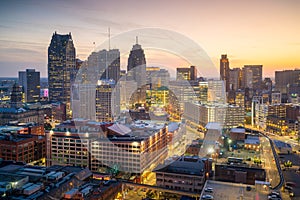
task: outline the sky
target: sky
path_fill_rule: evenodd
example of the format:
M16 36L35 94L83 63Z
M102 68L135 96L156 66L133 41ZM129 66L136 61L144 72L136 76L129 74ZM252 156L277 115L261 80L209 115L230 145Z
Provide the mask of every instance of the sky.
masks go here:
M111 47L118 48L118 44L112 40L116 36L135 29L152 28L165 29L176 32L193 41L203 49L218 69L221 54L227 54L229 59L231 68L252 64L262 64L264 76L273 77L275 70L295 69L300 67L300 0L254 0L250 1L228 0L190 0L186 1L180 0L119 0L53 0L49 1L37 0L0 0L0 77L16 77L19 71L28 68L34 68L41 72L42 77L47 77L47 50L53 33L66 34L71 31L75 46L77 57L83 60L98 46L107 40L108 27L110 27L112 39ZM167 66L167 68L186 67L191 63L170 52L164 53L150 49L145 49L146 58L148 66ZM126 54L121 59L121 68L126 68L127 63ZM143 38L139 37L139 42L143 47ZM135 44L135 37L129 43ZM128 45L128 53L132 46Z

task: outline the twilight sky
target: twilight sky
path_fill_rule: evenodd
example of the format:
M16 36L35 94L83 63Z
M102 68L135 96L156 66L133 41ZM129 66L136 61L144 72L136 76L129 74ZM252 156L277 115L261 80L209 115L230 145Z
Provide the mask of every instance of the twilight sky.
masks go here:
M204 49L218 69L220 54L227 53L230 60L230 67L241 67L246 64L263 64L264 76L274 76L274 70L293 69L300 66L300 0L254 0L250 1L228 0L191 0L187 1L181 0L119 0L53 0L49 1L37 0L0 0L0 77L10 76L17 77L17 71L29 68L34 68L41 72L42 77L47 77L47 49L54 31L63 34L71 32L73 37L78 57L84 60L95 48L107 39L107 30L110 26L112 37L130 30L151 27L166 29L177 32L191 39ZM172 68L187 66L191 64L173 55L164 55L156 51L145 49L147 65L167 65ZM125 55L123 60L121 57L122 68L126 68L127 61ZM118 48L118 44L114 44L112 39L112 48ZM143 39L139 38L140 43L143 47ZM133 45L136 38L132 38ZM129 51L132 46L127 46Z

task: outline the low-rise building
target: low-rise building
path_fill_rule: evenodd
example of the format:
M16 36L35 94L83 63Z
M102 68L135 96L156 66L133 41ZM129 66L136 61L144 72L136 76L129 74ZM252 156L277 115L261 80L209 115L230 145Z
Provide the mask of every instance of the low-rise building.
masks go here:
M154 171L156 174L156 185L170 189L178 190L182 190L194 192L201 192L206 179L206 172L205 163L200 157L194 156L196 157L181 157L174 161L165 162L163 165L159 165Z

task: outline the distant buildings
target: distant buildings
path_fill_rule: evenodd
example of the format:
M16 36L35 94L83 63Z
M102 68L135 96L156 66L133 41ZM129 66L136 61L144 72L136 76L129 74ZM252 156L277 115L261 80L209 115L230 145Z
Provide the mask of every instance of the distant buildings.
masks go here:
M227 93L230 89L230 74L229 61L226 54L222 55L221 54L220 65L220 80L223 80L225 84L225 89Z
M127 80L133 80L137 82L137 87L140 88L146 84L146 61L144 51L141 46L142 45L138 44L138 39L136 39L136 44L134 45L133 46L128 58L127 73Z
M286 102L287 98L289 102L292 102L292 99L293 97L297 99L298 98L299 100L300 94L300 69L294 69L296 70L291 70L275 71L275 87L276 91L280 91L283 99L284 94L285 95L289 96L282 102Z
M25 102L36 102L40 101L40 72L36 72L35 69L26 69L26 71L19 71L19 83L23 88L23 90L25 94Z
M112 80L101 80L97 82L95 98L96 98L95 102L96 114L96 121L103 122L112 122L114 118L115 117L119 115L120 106L119 93L117 95L113 92L115 88L115 82Z
M49 94L49 100L53 102L62 102L66 104L66 110L68 119L71 117L71 84L74 82L77 71L76 70L76 59L75 61L76 56L74 44L72 38L71 33L64 35L58 34L55 32L52 37L51 42L48 48L48 72Z
M23 106L22 97L22 87L16 84L12 88L10 107L8 107L0 108L0 125L5 125L9 123L9 122L16 121L24 123L30 122L34 122L38 124L38 125L42 125L44 122L44 112L41 108L37 107L38 108L30 107L25 107Z
M88 58L88 67L90 71L92 67L92 71L96 74L89 74L89 76L92 75L90 76L95 76L94 79L89 78L92 80L106 79L111 79L115 81L116 82L119 80L120 76L120 51L117 49L111 49L107 50L103 49L103 50L96 52L92 52L92 53Z
M197 68L194 66L190 66L190 68L177 68L176 73L176 80L188 80L186 81L196 80L197 78Z

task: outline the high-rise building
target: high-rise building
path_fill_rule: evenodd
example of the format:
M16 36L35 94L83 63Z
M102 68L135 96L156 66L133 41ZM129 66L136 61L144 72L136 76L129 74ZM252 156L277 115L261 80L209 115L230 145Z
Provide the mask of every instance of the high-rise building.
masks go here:
M75 80L76 72L76 62L75 58L76 56L75 49L72 38L71 33L64 35L58 34L55 32L52 37L51 42L48 48L48 72L49 94L49 100L53 102L61 102L66 103L67 111L67 117L70 118L71 116L71 107L70 103L71 95L71 83Z
M244 88L248 87L248 88L253 90L253 91L256 95L261 93L262 89L262 70L263 66L261 65L244 65L243 72L243 84Z
M222 103L226 103L226 94L225 90L224 81L220 80L208 80L208 100L209 102Z
M23 88L23 90L25 94L25 101L28 102L36 102L40 101L40 72L35 71L35 69L26 69L26 71L19 71L19 83Z
M176 78L178 80L188 80L188 81L192 80L196 80L197 78L197 70L195 66L190 66L190 68L177 68L176 73L177 71Z
M146 84L146 61L144 51L141 46L142 45L138 44L138 40L136 38L136 44L135 44L130 52L129 59L128 57L127 74L127 80L133 80L137 82L137 87L140 88Z
M109 122L113 121L113 117L119 113L116 109L119 109L119 102L116 101L120 98L116 97L119 95L114 95L113 91L115 87L115 82L112 80L101 80L97 82L96 91L96 97L95 95L96 101L95 100L96 108L96 121L103 122Z
M147 78L147 84L151 84L151 89L155 89L162 86L168 87L169 85L170 78L170 74L169 74L168 70L164 69L160 69L159 67L148 67L146 68Z
M299 92L294 92L299 94L297 95L300 96L300 69L296 69L294 70L289 70L279 71L275 71L275 89L279 91L283 94L289 94L293 93L293 89L294 90Z
M207 103L208 99L208 82L204 81L206 82L203 81L201 82L199 82L199 101L202 103L200 104L204 104Z
M88 68L92 69L92 71L96 74L93 74L98 76L93 80L104 79L112 79L116 82L119 80L120 76L120 51L117 49L113 49L107 50L103 49L103 50L97 52L93 52L88 58Z
M221 54L220 65L220 80L223 80L225 83L225 87L227 93L230 89L230 74L229 61L226 54L222 55Z
M230 69L229 74L229 86L230 90L234 90L235 91L239 89L240 89L241 81L241 69L239 68L232 68L234 69Z
M23 107L23 96L22 87L17 84L14 84L12 90L10 101L10 106L14 108L19 108Z

